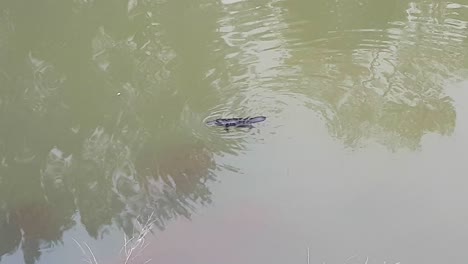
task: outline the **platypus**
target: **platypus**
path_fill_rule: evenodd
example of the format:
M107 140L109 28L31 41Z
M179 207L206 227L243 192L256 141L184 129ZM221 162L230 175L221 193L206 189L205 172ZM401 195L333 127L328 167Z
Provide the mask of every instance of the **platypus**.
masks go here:
M223 126L227 130L231 127L244 127L253 128L253 123L257 123L266 120L266 116L259 116L255 117L237 118L222 118L213 120L206 122L207 125L212 126Z

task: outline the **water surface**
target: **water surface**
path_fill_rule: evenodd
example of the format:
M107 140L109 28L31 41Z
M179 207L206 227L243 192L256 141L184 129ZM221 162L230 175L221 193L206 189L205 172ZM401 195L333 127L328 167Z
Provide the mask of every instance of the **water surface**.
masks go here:
M88 246L99 263L125 263L124 237L138 236L142 223L153 222L152 232L145 237L146 247L134 252L131 263L221 263L364 263L412 263L465 263L468 258L465 247L468 242L467 172L468 168L468 2L380 0L349 1L267 0L244 1L240 0L135 0L123 1L97 0L45 1L6 0L0 3L0 262L5 264L80 263L92 259ZM251 129L224 130L204 125L212 118L265 115L268 119Z

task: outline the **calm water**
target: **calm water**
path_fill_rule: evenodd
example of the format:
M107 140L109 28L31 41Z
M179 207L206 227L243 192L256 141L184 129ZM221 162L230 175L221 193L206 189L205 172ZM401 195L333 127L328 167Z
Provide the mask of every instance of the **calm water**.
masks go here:
M343 1L313 0L68 0L1 0L0 5L0 262L7 264L40 264L83 263L94 255L99 264L124 263L132 244L122 251L125 238L145 234L144 246L135 249L127 263L216 264L367 263L420 263L467 263L468 259L468 79L468 2L381 0ZM266 115L268 120L251 129L233 129L227 132L204 124L209 118ZM148 221L153 224L150 234L141 228Z

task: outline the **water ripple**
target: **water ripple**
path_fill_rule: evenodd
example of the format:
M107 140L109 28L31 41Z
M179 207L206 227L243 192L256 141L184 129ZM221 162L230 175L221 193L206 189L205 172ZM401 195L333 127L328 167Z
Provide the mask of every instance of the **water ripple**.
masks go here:
M322 115L332 134L342 138L345 142L356 141L365 137L383 138L388 137L395 138L384 142L405 141L410 147L417 146L425 133L432 132L444 134L453 130L454 122L454 111L450 101L446 101L442 84L448 79L464 78L456 71L464 67L462 58L466 56L467 44L466 30L468 17L460 12L467 7L456 3L445 4L412 3L400 6L399 17L389 18L378 27L363 27L345 23L346 15L340 20L324 18L319 22L331 24L320 28L316 27L313 17L309 16L301 17L290 13L298 10L291 8L289 1L271 0L258 7L255 3L241 2L224 6L225 16L219 21L221 37L230 48L224 57L228 63L229 84L222 89L224 102L213 109L214 115L226 116L235 115L269 114L280 121L284 112L294 104L303 104ZM394 121L405 118L413 120L408 123ZM225 137L241 137L236 132ZM340 15L339 7L332 12Z

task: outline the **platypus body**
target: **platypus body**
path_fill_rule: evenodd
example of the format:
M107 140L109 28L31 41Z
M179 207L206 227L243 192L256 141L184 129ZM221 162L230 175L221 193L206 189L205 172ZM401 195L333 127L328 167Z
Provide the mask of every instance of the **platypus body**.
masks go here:
M253 128L252 124L264 121L267 118L264 116L258 116L256 117L236 118L225 118L217 119L210 121L206 122L207 125L212 126L223 126L227 130L231 127L244 127Z

